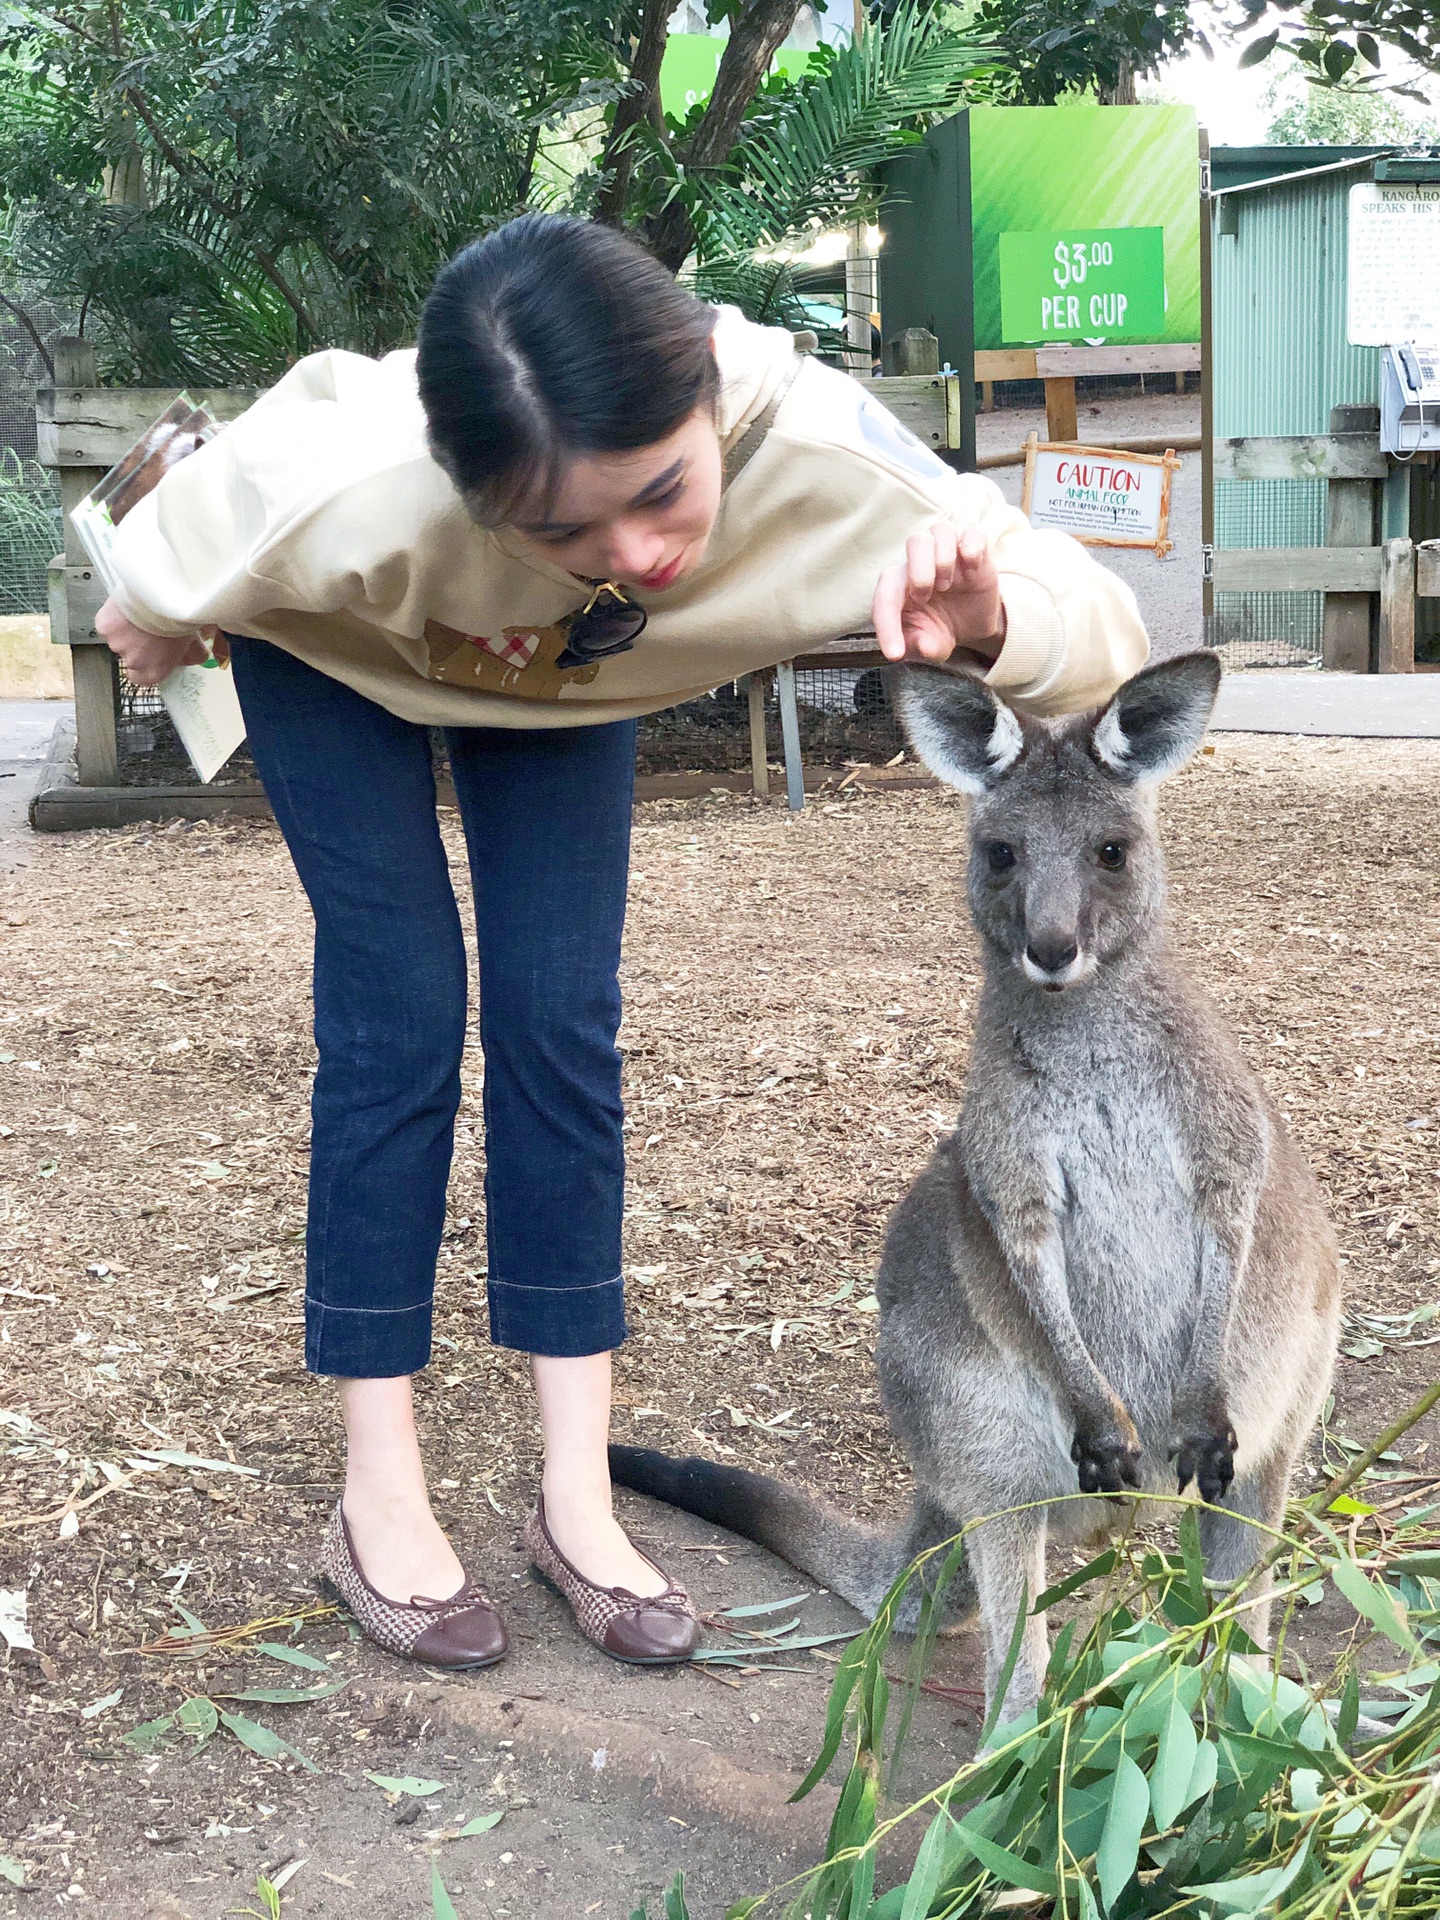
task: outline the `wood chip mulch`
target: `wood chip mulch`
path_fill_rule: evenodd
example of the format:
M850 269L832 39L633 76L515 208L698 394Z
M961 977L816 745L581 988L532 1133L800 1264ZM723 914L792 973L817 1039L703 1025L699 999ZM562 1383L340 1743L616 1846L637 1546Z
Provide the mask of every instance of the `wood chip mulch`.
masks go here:
M56 1781L107 1765L115 1730L78 1715L135 1667L119 1657L175 1624L174 1596L215 1628L314 1602L309 1556L341 1470L333 1392L301 1370L303 1232L309 1075L308 912L275 829L244 822L130 829L45 840L0 893L7 963L0 1034L0 1588L26 1589L36 1650L0 1667L7 1773L0 1795L0 1844L50 1818ZM892 1511L905 1497L871 1378L872 1271L887 1212L954 1116L977 983L975 950L959 899L963 809L937 791L834 797L798 818L741 796L647 805L637 812L626 981L631 1341L618 1360L616 1435L798 1475L853 1509ZM1315 1167L1338 1217L1356 1311L1402 1317L1440 1296L1440 961L1435 850L1440 745L1222 736L1165 796L1177 935L1222 1000ZM435 1360L418 1389L440 1512L465 1532L512 1527L534 1484L537 1436L524 1359L489 1346L485 1324L479 1049L469 1057L440 1280ZM1368 1435L1432 1374L1436 1349L1382 1341L1383 1351L1344 1364L1335 1422ZM445 817L457 890L467 885L457 823ZM167 1450L213 1465L164 1463Z

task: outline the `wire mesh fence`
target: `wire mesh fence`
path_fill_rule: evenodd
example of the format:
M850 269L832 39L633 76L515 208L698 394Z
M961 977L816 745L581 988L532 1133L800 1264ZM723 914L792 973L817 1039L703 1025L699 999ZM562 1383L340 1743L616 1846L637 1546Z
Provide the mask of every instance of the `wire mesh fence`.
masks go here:
M905 750L905 740L882 674L877 668L798 669L795 676L801 753L807 767L883 766ZM639 721L636 769L642 774L674 772L739 772L751 766L749 710L745 689L738 682ZM780 719L774 677L765 676L764 713L767 764L778 766L784 761Z
M52 476L31 460L22 460L12 448L0 446L0 615L42 614L47 608L47 566L63 545L60 494Z
M0 615L44 613L47 606L47 566L62 545L59 489L52 475L36 463L36 390L50 383L50 371L30 331L11 308L0 304ZM24 311L43 340L65 332L68 316L48 302L24 302Z
M1324 597L1322 593L1216 592L1214 613L1207 621L1206 644L1215 647L1229 668L1275 668L1318 667L1321 659ZM1250 549L1264 547L1322 547L1325 541L1326 483L1322 480L1215 482L1215 542L1217 549Z

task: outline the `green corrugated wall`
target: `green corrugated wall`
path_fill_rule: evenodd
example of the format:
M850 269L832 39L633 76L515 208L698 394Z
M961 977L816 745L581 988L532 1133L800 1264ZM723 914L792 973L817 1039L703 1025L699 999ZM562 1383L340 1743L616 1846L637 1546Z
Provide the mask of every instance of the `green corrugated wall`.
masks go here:
M1352 347L1346 337L1348 191L1367 170L1351 168L1223 197L1213 239L1213 336L1214 432L1221 437L1326 433L1332 406L1377 402L1380 358L1376 349ZM1217 483L1215 490L1216 543L1222 547L1323 545L1326 492L1324 482ZM1277 664L1320 655L1323 601L1319 594L1219 594L1216 639L1236 647L1236 659Z
M1361 167L1225 197L1239 231L1215 236L1213 299L1214 431L1221 436L1323 433L1328 430L1329 409L1336 404L1378 402L1379 350L1351 346L1346 339L1346 261L1349 188L1367 175Z

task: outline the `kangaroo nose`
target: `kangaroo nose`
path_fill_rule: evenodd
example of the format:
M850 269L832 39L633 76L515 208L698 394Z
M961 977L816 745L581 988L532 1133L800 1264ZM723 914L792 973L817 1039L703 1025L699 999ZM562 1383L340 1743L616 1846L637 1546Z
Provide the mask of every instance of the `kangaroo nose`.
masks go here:
M1027 944L1027 956L1036 968L1047 973L1056 974L1068 967L1077 957L1078 947L1074 941L1063 942L1059 939L1038 941L1030 940Z

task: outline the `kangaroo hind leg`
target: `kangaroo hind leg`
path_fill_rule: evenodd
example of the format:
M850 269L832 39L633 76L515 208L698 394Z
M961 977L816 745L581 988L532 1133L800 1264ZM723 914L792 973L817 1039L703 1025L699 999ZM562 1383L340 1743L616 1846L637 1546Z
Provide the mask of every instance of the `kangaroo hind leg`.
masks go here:
M1249 1468L1233 1482L1224 1500L1224 1511L1207 1510L1200 1515L1200 1535L1206 1575L1217 1584L1232 1585L1242 1580L1269 1549L1283 1521L1292 1467L1290 1454L1283 1452ZM1254 1596L1239 1617L1244 1630L1259 1647L1269 1646L1272 1575L1268 1570L1249 1585L1246 1596Z
M960 1532L960 1523L944 1510L929 1494L919 1491L905 1527L893 1537L893 1579L922 1554L929 1556L917 1577L911 1580L900 1598L894 1621L894 1632L905 1636L916 1634L925 1593L933 1593L949 1553L949 1545ZM937 1631L944 1633L958 1627L975 1612L976 1596L967 1548L943 1593L937 1594Z
M985 1646L985 1693L988 1707L998 1692L1022 1607L1030 1609L1046 1583L1046 1516L1043 1507L997 1516L967 1537L967 1546L974 1569L979 1611ZM1044 1616L1031 1614L1024 1626L1017 1655L1006 1690L1000 1720L1011 1719L1036 1704L1043 1684L1048 1658L1048 1634Z

